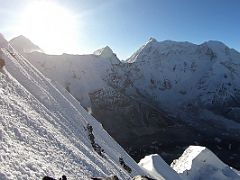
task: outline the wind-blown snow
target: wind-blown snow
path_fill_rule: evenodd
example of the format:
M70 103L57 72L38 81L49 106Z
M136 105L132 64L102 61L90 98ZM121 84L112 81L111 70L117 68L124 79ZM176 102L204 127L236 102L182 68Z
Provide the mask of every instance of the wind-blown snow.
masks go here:
M171 166L183 179L187 180L204 179L217 180L222 179L220 180L225 180L229 179L234 180L240 179L239 172L225 164L213 153L205 147L197 146L189 146L184 152L180 158L172 162Z

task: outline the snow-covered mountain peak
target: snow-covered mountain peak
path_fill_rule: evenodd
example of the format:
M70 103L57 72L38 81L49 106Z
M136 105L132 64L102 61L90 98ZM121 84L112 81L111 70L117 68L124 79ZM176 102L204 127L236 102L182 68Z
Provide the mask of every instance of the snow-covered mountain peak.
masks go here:
M113 64L119 64L120 62L120 61L117 57L116 55L109 46L105 46L104 48L99 49L95 51L94 52L93 54L100 57L105 60L111 60L109 61Z
M169 40L162 41L158 42L156 39L152 38L149 38L151 39L138 50L127 60L129 63L136 62L148 61L151 59L160 59L158 58L162 55L166 55L174 53L175 54L181 52L189 51L190 50L197 46L197 45L194 44L189 42L181 42Z
M198 45L208 53L206 54L212 54L216 59L216 57L221 61L227 61L227 60L235 58L237 59L239 58L235 56L239 56L239 54L238 52L234 50L229 48L228 46L223 43L219 41L215 41L212 40L205 42L200 45Z
M151 37L150 37L147 43L154 43L158 41L154 38L152 37Z
M227 47L223 42L214 40L209 40L209 41L202 43L205 44L212 48L223 48Z
M23 35L19 35L21 36L18 36L10 40L9 42L14 48L20 52L26 53L30 53L35 51L42 52L44 51L40 48L40 47L36 45L30 40L24 36Z
M105 46L104 48L99 49L95 51L94 52L93 54L104 57L105 58L111 58L114 54L112 50L109 46Z
M199 46L203 45L207 46L213 50L216 51L221 51L227 48L228 48L227 45L226 46L223 42L214 40L210 40L208 41L203 43Z

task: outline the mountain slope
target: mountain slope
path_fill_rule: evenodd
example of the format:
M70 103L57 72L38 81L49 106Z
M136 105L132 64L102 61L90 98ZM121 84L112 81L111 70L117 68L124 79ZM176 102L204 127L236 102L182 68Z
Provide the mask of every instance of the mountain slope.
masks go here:
M127 153L103 130L102 125L86 112L74 98L65 90L55 83L46 78L38 71L22 56L12 48L8 49L8 45L2 42L7 42L1 37L1 51L0 50L1 60L5 60L5 65L0 73L1 78L0 85L1 101L0 108L1 112L0 121L0 144L1 154L0 179L39 179L46 175L54 177L58 177L64 174L71 179L88 179L93 176L107 176L112 174L116 175L121 179L127 179L131 176L144 173ZM95 142L100 145L104 152L103 158L93 148L86 129L88 124L91 124L95 138ZM131 174L124 170L118 162L120 156L132 170Z

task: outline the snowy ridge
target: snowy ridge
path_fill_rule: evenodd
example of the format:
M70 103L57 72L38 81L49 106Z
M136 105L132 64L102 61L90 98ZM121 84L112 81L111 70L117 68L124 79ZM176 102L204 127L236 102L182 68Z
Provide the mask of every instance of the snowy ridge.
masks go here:
M71 179L88 179L93 176L107 176L112 174L116 175L121 179L128 179L130 176L120 165L118 161L120 155L131 168L132 170L131 176L144 173L138 166L116 142L105 132L100 124L82 108L78 102L67 92L58 85L57 87L52 85L51 81L47 79L24 58L12 48L10 50L6 46L1 44L1 48L0 55L6 64L0 74L1 75L0 90L1 96L0 137L1 162L0 173L0 179L39 179L46 175L54 177L58 177L64 174ZM93 150L87 133L85 129L87 124L93 125L93 131L96 141L104 150L105 159ZM5 42L1 38L0 42Z
M212 180L217 179L225 180L230 179L235 180L240 179L239 172L236 170L223 163L216 155L206 148L205 147L197 146L189 146L184 152L180 158L172 162L171 166L183 179L190 180L199 179L203 179L207 178Z
M138 164L148 173L154 178L157 179L162 179L171 180L169 179L175 180L179 180L181 179L177 173L172 169L169 166L158 154L155 154L146 156L143 159L142 158Z

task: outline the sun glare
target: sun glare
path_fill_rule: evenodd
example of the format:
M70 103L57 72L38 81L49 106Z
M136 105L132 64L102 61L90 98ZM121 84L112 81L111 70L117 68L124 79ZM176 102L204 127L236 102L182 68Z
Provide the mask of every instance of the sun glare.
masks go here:
M20 32L42 48L46 53L59 54L63 52L67 52L71 51L76 48L75 40L77 33L77 23L76 19L73 14L66 9L57 4L53 2L47 1L35 1L30 4L26 8L20 18L19 24Z

